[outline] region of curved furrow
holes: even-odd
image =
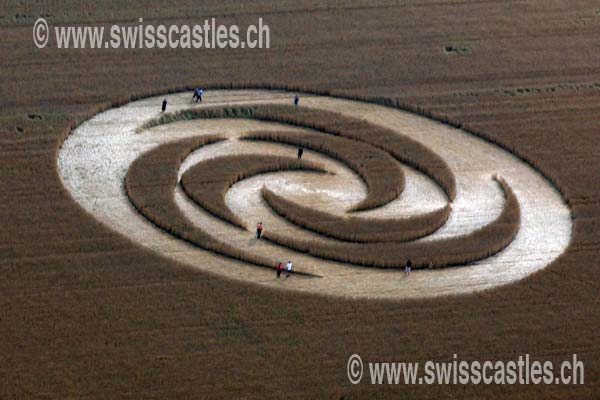
[[[153,119],[144,124],[143,129],[177,121],[210,118],[243,118],[280,123],[312,129],[324,133],[360,141],[379,148],[388,153],[399,161],[407,164],[424,173],[437,182],[451,202],[456,195],[456,182],[453,174],[447,164],[441,157],[424,145],[406,135],[388,128],[374,124],[365,120],[352,117],[331,111],[279,104],[260,104],[258,105],[243,105],[223,107],[210,107],[198,109],[187,109]],[[375,205],[363,205],[364,209],[377,207]]]
[[[277,156],[247,154],[249,155],[235,155],[219,157],[206,160],[194,165],[183,174],[181,181],[181,185],[185,193],[197,204],[212,214],[240,228],[246,228],[241,219],[230,210],[225,201],[225,196],[228,189],[237,182],[255,175],[272,172],[278,172],[299,170],[326,173],[323,167],[309,161],[297,160],[293,158]]]
[[[451,209],[449,205],[429,213],[411,216],[406,218],[396,218],[384,219],[359,217],[351,215],[335,215],[309,207],[303,206],[276,194],[264,186],[261,194],[265,201],[278,215],[299,226],[334,239],[360,243],[387,242],[401,242],[418,239],[434,232],[444,224],[450,215]]]
[[[495,178],[504,192],[505,200],[502,212],[495,220],[483,227],[469,234],[433,241],[420,241],[401,243],[368,243],[370,244],[308,240],[287,237],[271,229],[264,234],[265,238],[277,244],[298,251],[308,253],[316,257],[358,265],[385,268],[398,268],[404,266],[409,258],[415,268],[435,268],[458,265],[464,265],[490,256],[498,252],[510,244],[518,232],[520,223],[520,209],[518,201],[512,190],[504,180]]]
[[[160,228],[192,244],[224,256],[260,266],[275,269],[276,262],[235,247],[220,240],[187,220],[178,207],[174,199],[174,190],[177,183],[178,171],[182,161],[189,153],[203,146],[222,141],[218,136],[204,136],[168,143],[160,146],[143,154],[132,163],[127,173],[125,180],[126,193],[134,207],[146,218]],[[306,274],[301,271],[295,271],[302,275],[316,276],[311,274]]]
[[[308,131],[304,132],[276,131],[270,132],[252,132],[245,135],[240,139],[251,141],[266,141],[298,146],[325,154],[340,161],[358,174],[363,180],[367,188],[367,196],[359,203],[353,206],[350,211],[363,211],[386,205],[398,197],[405,186],[405,177],[397,161],[386,152],[366,143],[342,137]]]

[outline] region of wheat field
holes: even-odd
[[[0,8],[1,55],[0,162],[0,339],[0,398],[243,398],[428,399],[451,398],[514,399],[591,399],[598,398],[600,365],[598,305],[600,234],[599,142],[600,66],[596,55],[600,30],[599,4],[588,0],[566,2],[555,0],[463,2],[416,1],[280,2],[151,2],[4,2]],[[193,199],[193,169],[181,188],[177,171],[188,154],[228,141],[220,119],[251,134],[238,141],[246,145],[285,146],[293,159],[297,144],[305,146],[308,158],[301,162],[275,157],[272,169],[341,169],[382,187],[381,175],[368,175],[381,166],[349,165],[347,154],[357,143],[339,147],[339,140],[367,140],[373,155],[385,150],[391,163],[408,163],[439,184],[441,208],[458,195],[455,175],[429,148],[387,140],[384,127],[308,107],[310,95],[359,100],[424,117],[506,151],[541,174],[565,199],[573,226],[568,246],[551,264],[510,284],[464,294],[409,299],[349,298],[292,289],[327,280],[314,276],[312,266],[298,262],[298,275],[277,284],[272,258],[215,240],[183,217],[172,191],[188,189]],[[193,268],[118,233],[79,202],[65,184],[57,160],[72,132],[99,113],[152,96],[190,91],[199,85],[205,88],[207,100],[217,89],[268,89],[300,94],[301,114],[291,106],[251,105],[204,107],[202,112],[176,114],[154,119],[138,135],[168,134],[171,125],[201,123],[211,139],[182,139],[134,161],[122,184],[132,211],[149,220],[162,235],[176,235],[186,246],[203,248],[224,265],[250,264],[250,271],[268,284],[228,276]],[[83,50],[36,49],[31,42],[31,25],[42,14],[53,24],[96,24],[106,26],[119,21],[170,23],[192,23],[216,16],[224,23],[249,24],[261,15],[271,27],[272,49],[176,50],[87,49]],[[523,353],[559,364],[575,353],[585,362],[585,385],[351,385],[345,365],[353,352],[368,360],[408,362],[449,361],[454,353],[467,360],[509,360]],[[290,206],[257,183],[260,204],[272,203],[272,217],[309,232],[290,238],[266,227],[264,246],[297,250],[324,263],[357,263],[350,268],[373,270],[373,274],[396,273],[379,267],[402,268],[404,254],[367,250],[352,219],[342,234],[315,210],[296,201],[296,214],[281,216],[277,211]],[[473,250],[467,240],[451,244],[452,249],[466,247],[456,264],[498,251],[512,241],[525,214],[512,199],[510,179],[488,182],[507,206],[488,220],[501,222],[485,233],[486,246]],[[392,172],[394,177],[363,208],[380,205],[410,187],[402,172]],[[207,201],[221,206],[211,211],[253,232],[254,226],[226,206],[227,195],[217,189]],[[462,267],[416,248],[415,269],[437,264],[441,274],[453,274]],[[456,209],[451,205],[408,236],[412,239],[436,230]],[[304,129],[334,138],[330,143],[293,140]],[[251,185],[255,164],[234,160]],[[298,179],[315,175],[330,183],[331,173],[297,170]],[[237,177],[217,182],[231,191],[244,183]],[[427,151],[428,167],[407,156]],[[103,156],[96,172],[118,160]],[[476,163],[465,157],[464,170],[477,169]],[[74,172],[84,183],[95,175]],[[257,129],[258,123],[274,124],[269,130]],[[400,246],[415,246],[394,235]],[[388,247],[389,236],[375,246]],[[355,283],[351,275],[336,278]],[[309,241],[320,234],[322,242]]]

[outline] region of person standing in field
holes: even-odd
[[[196,103],[200,102],[202,101],[202,97],[203,91],[201,88],[197,88],[194,92],[194,94],[192,100],[196,99]]]
[[[286,277],[289,277],[292,272],[293,266],[292,262],[290,261],[288,261],[286,268]]]
[[[405,270],[404,272],[405,276],[411,275],[410,274],[412,266],[412,263],[410,259],[408,259],[405,266]]]
[[[299,146],[298,149],[297,158],[300,159],[302,158],[303,152],[304,151],[302,146]]]
[[[294,99],[294,105],[297,106],[299,105],[299,97],[297,94]]]
[[[262,234],[263,229],[263,227],[264,229],[262,221],[257,224],[256,231],[256,235],[257,239],[260,239]]]
[[[279,264],[278,262],[277,271],[277,278],[279,279],[281,274],[283,270],[283,267],[281,261]]]
[[[163,98],[162,107],[162,112],[165,112],[167,106],[167,102],[166,97],[164,100]]]

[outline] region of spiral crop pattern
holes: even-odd
[[[558,192],[539,172],[503,149],[460,130],[417,115],[366,102],[321,96],[303,96],[300,107],[292,105],[290,93],[282,91],[211,91],[200,105],[191,102],[186,94],[170,95],[168,114],[152,108],[157,99],[145,99],[99,114],[79,127],[63,144],[58,161],[62,179],[77,201],[112,228],[167,257],[224,277],[330,295],[398,298],[460,293],[512,282],[547,265],[565,249],[570,239],[570,212]],[[277,280],[273,271],[278,263],[294,262],[294,279]],[[409,259],[416,273],[408,278],[400,272]],[[255,227],[259,220],[265,226],[262,239],[255,239]]]

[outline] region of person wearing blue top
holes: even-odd
[[[202,97],[203,91],[201,88],[197,88],[194,93],[192,100],[196,99],[196,101],[197,103],[202,101]]]

